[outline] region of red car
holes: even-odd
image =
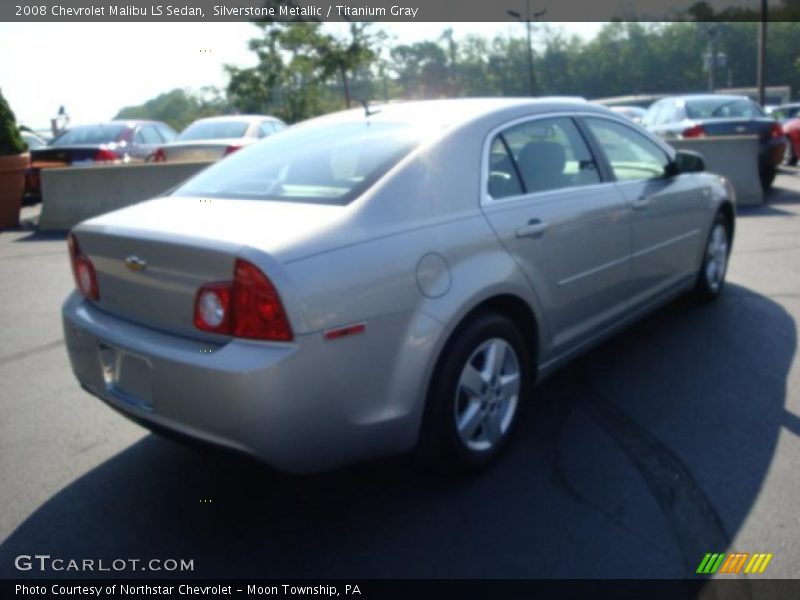
[[[800,103],[795,103],[776,107],[771,111],[771,115],[781,122],[787,141],[786,147],[784,153],[784,164],[794,166],[798,164],[798,157],[800,157]]]
[[[798,157],[800,157],[800,117],[787,120],[783,125],[784,133],[787,139],[787,143],[784,155],[784,164],[795,167],[798,163]]]

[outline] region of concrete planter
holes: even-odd
[[[26,153],[21,155],[0,156],[0,230],[17,227],[19,223],[19,217],[25,182],[25,174],[30,164],[30,155]]]

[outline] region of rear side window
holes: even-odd
[[[708,99],[686,101],[686,111],[689,118],[694,119],[723,118],[759,118],[764,116],[763,111],[757,105],[747,98],[736,99],[724,98],[710,98]]]
[[[157,124],[156,127],[161,136],[165,142],[171,142],[177,137],[177,133],[171,128],[163,124]]]
[[[140,144],[149,145],[156,145],[162,143],[162,139],[154,126],[145,125],[138,130],[135,136],[135,141]]]
[[[224,198],[285,201],[333,204],[346,204],[362,193],[420,143],[423,133],[403,123],[370,122],[365,121],[312,125],[288,129],[280,135],[267,137],[259,143],[239,151],[205,170],[174,192],[178,196],[196,196]]]
[[[656,144],[643,135],[631,128],[610,120],[593,118],[585,118],[586,123],[607,157],[613,172],[618,181],[627,181],[649,179],[663,176],[669,161],[668,155]]]
[[[262,121],[259,125],[257,133],[257,137],[259,138],[268,136],[275,132],[276,130],[273,122],[269,121]]]
[[[491,144],[489,159],[489,170],[488,191],[491,197],[497,199],[512,196],[521,195],[523,190],[517,170],[513,160],[502,137],[498,135]]]
[[[178,141],[190,141],[235,138],[240,138],[244,136],[249,126],[249,122],[241,121],[224,120],[216,121],[204,121],[200,120],[193,123],[178,136]]]
[[[512,184],[505,184],[500,188],[500,177],[517,178],[522,193],[534,193],[599,183],[600,177],[594,160],[584,140],[572,120],[568,118],[537,119],[511,127],[497,136],[491,145],[489,191],[494,199],[518,194]],[[508,168],[502,156],[504,152],[512,168]]]

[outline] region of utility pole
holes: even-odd
[[[760,19],[758,41],[758,57],[757,72],[758,100],[760,105],[764,106],[766,99],[766,56],[768,8],[767,4],[767,0],[761,0]]]
[[[718,60],[716,46],[716,39],[719,33],[718,24],[711,24],[704,27],[704,32],[708,39],[708,47],[707,52],[704,58],[704,66],[707,70],[708,74],[708,90],[713,93],[716,87],[716,69]]]
[[[526,16],[525,20],[527,33],[527,56],[528,68],[529,90],[529,96],[535,96],[535,90],[533,58],[532,42],[531,21],[530,0],[526,0]],[[522,20],[521,14],[516,11],[508,10],[507,14],[518,20]],[[537,20],[547,12],[546,8],[534,14],[533,17]]]

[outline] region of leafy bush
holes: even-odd
[[[21,154],[26,151],[27,147],[20,135],[17,125],[15,116],[2,94],[0,91],[0,156]]]

